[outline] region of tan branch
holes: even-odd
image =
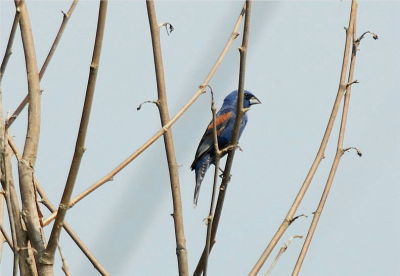
[[[63,13],[63,19],[56,36],[54,41],[45,60],[45,61],[42,66],[39,73],[39,80],[41,80],[44,75],[48,65],[50,62],[53,56],[67,24],[69,19],[73,12],[78,2],[78,0],[73,0],[73,1],[67,13]],[[28,102],[28,94],[21,102],[6,122],[6,128],[9,128],[21,112],[24,109]],[[19,17],[19,13],[17,8],[17,12],[18,14]],[[0,80],[1,82],[1,77]]]
[[[1,159],[1,171],[2,176],[1,180],[4,194],[3,193],[4,197],[7,207],[12,239],[12,243],[5,233],[2,227],[3,236],[8,242],[13,251],[14,256],[13,261],[13,275],[17,275],[18,271],[19,259],[18,245],[17,247],[12,246],[18,244],[17,239],[16,227],[16,223],[19,219],[13,212],[13,205],[11,201],[10,192],[10,181],[12,181],[10,173],[11,171],[11,164],[9,152],[6,150],[7,146],[6,142],[7,140],[7,133],[4,122],[3,116],[1,93],[0,89],[0,135],[1,139],[0,143]],[[3,210],[1,210],[1,216],[3,216]]]
[[[62,271],[64,272],[65,276],[71,276],[71,273],[69,272],[69,268],[65,257],[60,246],[58,244],[58,249],[62,262]]]
[[[122,162],[115,168],[91,186],[86,190],[70,201],[69,207],[73,207],[74,205],[104,184],[114,179],[115,174],[116,175],[141,154],[163,135],[167,131],[171,128],[173,124],[177,121],[204,92],[206,87],[216,72],[222,62],[233,42],[237,37],[239,35],[238,30],[244,16],[244,10],[243,8],[235,24],[232,32],[222,51],[204,81],[199,88],[192,97],[178,112],[173,118],[169,121],[147,141],[127,158]],[[43,225],[47,225],[56,218],[56,213],[52,213],[48,218],[43,221]]]
[[[204,270],[203,275],[206,276],[208,271],[208,260],[211,247],[212,226],[214,218],[214,212],[215,198],[217,187],[219,169],[220,159],[222,154],[219,148],[217,135],[216,120],[216,108],[214,98],[214,94],[210,85],[209,88],[210,88],[211,100],[212,124],[213,126],[213,136],[215,161],[213,181],[213,186],[210,205],[209,214],[207,218],[207,225],[206,240],[205,251],[204,266]]]
[[[36,207],[35,192],[33,183],[34,167],[36,159],[38,147],[40,131],[40,114],[41,110],[39,77],[33,36],[28,12],[25,1],[14,0],[16,7],[20,9],[20,15],[19,24],[21,32],[22,42],[24,51],[28,86],[28,96],[29,100],[28,117],[28,123],[26,136],[22,159],[18,164],[19,181],[22,205],[22,215],[27,229],[27,233],[32,246],[36,253],[35,257],[41,256],[45,248],[45,244],[42,234],[42,229],[40,224],[38,211]]]
[[[26,232],[23,228],[18,200],[16,191],[14,185],[11,163],[11,150],[9,146],[6,146],[4,154],[2,154],[2,161],[4,165],[4,177],[2,183],[5,194],[6,202],[12,237],[14,253],[14,266],[13,273],[17,273],[15,266],[19,264],[21,275],[37,275],[36,270],[37,269],[33,269],[33,264],[34,262],[31,257],[33,255],[29,253],[30,248],[27,250],[20,250],[20,248],[28,248]]]
[[[41,266],[41,270],[43,274],[53,270],[54,256],[57,247],[60,234],[64,220],[68,207],[79,170],[81,161],[85,148],[85,142],[89,121],[92,103],[93,101],[96,81],[104,32],[108,0],[100,0],[98,20],[95,42],[87,87],[78,136],[76,142],[74,154],[66,183],[60,204],[59,203],[58,211],[45,252],[40,260]]]
[[[237,143],[238,142],[241,119],[244,113],[243,104],[246,61],[248,43],[250,27],[251,1],[246,0],[245,7],[245,22],[244,22],[242,43],[239,49],[240,55],[240,69],[239,74],[238,95],[236,117],[232,139],[229,144],[234,146],[228,153],[228,155],[224,171],[217,202],[215,209],[215,213],[213,217],[213,222],[211,228],[211,235],[210,250],[206,249],[207,245],[205,247],[195,270],[194,275],[201,275],[204,269],[206,256],[212,248],[215,243],[215,239],[222,211],[225,196],[228,184],[231,178],[230,173],[232,166]]]
[[[266,248],[248,275],[253,276],[257,275],[257,274],[284,233],[289,226],[291,221],[297,210],[318,168],[321,161],[324,157],[325,150],[331,134],[341,101],[347,87],[346,78],[349,59],[349,53],[351,48],[351,44],[353,29],[353,24],[355,17],[357,6],[355,0],[352,4],[349,22],[349,26],[346,31],[346,39],[341,72],[339,85],[337,95],[328,121],[327,126],[318,151],[315,158],[303,183],[294,201],[285,218]]]
[[[344,152],[354,147],[343,149],[343,142],[346,129],[347,117],[348,114],[352,87],[348,86],[345,94],[341,121],[337,145],[336,155],[333,161],[329,175],[317,209],[314,213],[314,216],[302,248],[295,266],[292,275],[298,275],[302,266],[305,257],[307,253],[324,207],[330,191],[339,163]],[[352,83],[355,69],[357,51],[361,40],[367,32],[362,35],[359,39],[356,39],[356,14],[355,12],[352,31],[352,37],[353,45],[348,78],[348,83]],[[363,154],[356,148],[355,148],[359,157]],[[353,0],[355,3],[357,6],[357,1]]]
[[[185,276],[189,276],[186,244],[184,232],[183,216],[178,169],[176,159],[172,131],[169,130],[164,133],[164,141],[168,164],[173,204],[173,217],[175,229],[176,247],[176,251],[178,262],[178,267],[179,275]],[[160,115],[161,124],[164,125],[170,121],[170,117],[168,107],[165,81],[160,38],[160,33],[155,10],[154,1],[150,0],[147,0],[146,3],[152,42],[153,52],[158,94],[158,107]]]
[[[4,236],[4,239],[7,243],[12,251],[14,251],[13,243],[12,241],[6,232],[2,224],[0,224],[0,231],[3,238]],[[16,270],[14,269],[13,269],[14,271]],[[14,273],[13,274],[14,276]]]
[[[12,46],[14,41],[15,35],[19,20],[20,14],[20,10],[21,9],[17,8],[15,14],[12,26],[7,44],[5,52],[0,68],[0,87],[4,74],[6,68],[10,57],[12,53]]]

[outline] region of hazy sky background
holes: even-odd
[[[304,179],[319,146],[337,90],[345,36],[344,26],[348,24],[350,1],[328,1],[270,2],[264,1],[253,4],[246,79],[246,87],[264,103],[253,107],[249,114],[249,122],[240,142],[243,151],[236,154],[217,239],[209,263],[210,275],[247,275],[285,216]],[[345,146],[356,146],[363,151],[362,159],[352,152],[343,155],[332,190],[302,269],[302,275],[400,275],[399,251],[400,243],[399,201],[400,153],[399,105],[400,47],[400,3],[396,1],[359,1],[357,33],[369,30],[379,34],[380,40],[374,41],[369,37],[362,41],[354,77],[361,82],[353,87]],[[161,139],[108,183],[69,211],[66,219],[112,275],[177,275],[170,188],[163,143]],[[101,178],[141,145],[160,128],[159,114],[153,105],[146,105],[136,112],[136,107],[143,101],[156,99],[156,88],[148,20],[144,1],[110,1],[100,66],[84,158],[74,191],[76,195]],[[97,21],[98,1],[80,1],[70,20],[58,49],[42,81],[42,125],[36,175],[54,203],[59,203],[73,153],[87,81]],[[171,34],[161,33],[169,104],[171,115],[175,114],[189,99],[203,80],[225,43],[243,3],[236,1],[168,2],[156,2],[158,22],[171,22],[176,30]],[[195,267],[204,245],[206,227],[203,220],[208,214],[212,175],[211,169],[204,180],[197,209],[192,207],[194,175],[189,168],[199,141],[210,118],[209,95],[203,95],[173,127],[180,178],[190,272]],[[38,62],[41,66],[62,20],[61,10],[67,11],[71,1],[29,1],[28,5],[36,45]],[[308,219],[300,218],[289,228],[273,253],[292,235],[305,235],[319,200],[335,151],[338,127],[337,123],[324,159],[298,212],[309,215]],[[4,110],[12,112],[24,96],[27,90],[22,47],[18,31],[3,84]],[[211,83],[219,106],[227,93],[237,88],[240,37],[235,43]],[[97,275],[95,270],[64,231],[60,242],[73,275]],[[1,57],[4,51],[15,10],[13,1],[2,0],[0,20]],[[303,241],[295,240],[276,266],[273,275],[290,275]],[[12,126],[11,131],[22,149],[26,128],[26,110]],[[0,275],[11,275],[11,251],[5,246]]]

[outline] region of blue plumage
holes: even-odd
[[[215,164],[215,152],[213,136],[213,124],[210,122],[200,142],[196,152],[195,158],[191,166],[191,170],[195,170],[196,180],[196,184],[194,194],[194,204],[197,205],[200,187],[205,174],[211,164]],[[218,144],[220,150],[228,146],[232,138],[236,115],[238,91],[236,90],[226,96],[221,108],[216,115],[216,124]],[[251,92],[244,90],[244,98],[243,107],[248,108],[252,105],[261,103]],[[239,138],[242,133],[248,120],[246,112],[241,119],[239,134]]]

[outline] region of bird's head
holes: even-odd
[[[250,91],[244,90],[244,97],[243,108],[248,108],[252,105],[261,103],[261,101],[255,96]],[[226,96],[224,100],[223,106],[235,108],[237,104],[238,95],[238,91],[236,90]]]

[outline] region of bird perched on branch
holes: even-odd
[[[196,184],[194,194],[194,204],[197,205],[200,187],[205,174],[211,164],[215,164],[215,151],[213,133],[213,122],[211,121],[206,130],[200,142],[196,152],[195,158],[191,166],[191,170],[195,170]],[[218,145],[220,151],[229,146],[233,135],[233,131],[235,123],[237,108],[238,91],[236,90],[226,96],[221,108],[216,115],[216,125]],[[244,90],[244,97],[243,108],[247,111],[251,105],[262,103],[251,92]],[[246,113],[244,113],[241,119],[240,125],[239,136],[240,137],[246,125],[248,119]],[[225,155],[227,151],[222,154]]]

